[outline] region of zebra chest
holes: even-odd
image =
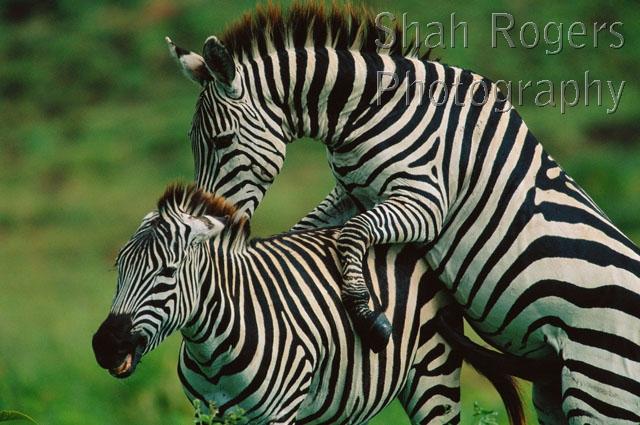
[[[432,179],[430,175],[433,167],[420,163],[420,155],[416,158],[412,156],[399,158],[394,157],[391,147],[388,151],[379,152],[370,159],[366,150],[372,147],[362,146],[356,151],[346,154],[330,156],[329,163],[333,174],[337,182],[349,195],[361,210],[370,209],[399,191],[403,191],[408,187],[419,188],[428,190]]]
[[[370,209],[388,197],[390,191],[388,181],[385,185],[386,173],[383,175],[372,174],[372,170],[364,167],[360,170],[356,170],[346,175],[341,175],[334,172],[334,176],[338,184],[347,192],[349,197],[357,206],[362,211]]]
[[[356,186],[348,192],[351,198],[362,212],[373,208],[375,205],[384,200],[383,196],[379,195],[378,190],[376,190],[372,187],[358,187]]]
[[[186,394],[192,401],[196,399],[212,402],[222,411],[244,410],[251,423],[260,424],[279,423],[284,415],[295,415],[297,411],[293,406],[302,402],[300,394],[306,392],[313,369],[313,361],[298,344],[286,345],[283,341],[271,341],[272,349],[282,352],[277,355],[268,351],[263,342],[253,349],[233,353],[232,351],[211,362],[211,350],[205,350],[206,356],[191,356],[184,344],[180,354],[179,375]]]

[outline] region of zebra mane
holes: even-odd
[[[218,217],[229,217],[229,227],[237,229],[244,228],[246,223],[246,219],[244,215],[240,213],[236,206],[228,201],[223,197],[205,191],[197,187],[195,184],[173,183],[168,186],[157,204],[158,211],[161,215],[178,210],[196,217],[207,215]]]
[[[426,60],[431,50],[426,51],[420,57],[420,51],[414,47],[413,43],[403,52],[402,47],[402,30],[397,24],[394,29],[395,41],[389,49],[380,49],[376,44],[376,40],[386,41],[385,32],[376,27],[374,12],[364,6],[348,4],[340,5],[334,2],[330,8],[326,8],[323,3],[317,0],[310,0],[303,3],[296,1],[284,12],[281,7],[270,2],[266,5],[257,5],[255,11],[246,13],[237,21],[229,25],[219,38],[232,54],[240,59],[260,57],[289,48],[322,47],[329,47],[339,50],[354,50],[359,52],[411,56]]]

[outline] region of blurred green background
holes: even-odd
[[[251,1],[157,0],[61,1],[5,0],[0,3],[0,91],[2,100],[0,114],[0,407],[26,411],[43,424],[191,424],[191,408],[182,393],[175,371],[179,338],[177,334],[145,359],[135,375],[126,381],[115,380],[97,366],[91,350],[90,337],[107,313],[115,288],[114,256],[170,180],[193,178],[191,151],[186,137],[199,88],[185,80],[169,55],[163,37],[169,35],[182,46],[199,51],[205,38],[254,5]],[[392,3],[368,2],[375,10],[402,13],[426,26],[429,21],[443,21],[448,38],[450,12],[457,12],[456,20],[468,22],[469,47],[439,49],[436,53],[444,62],[470,68],[495,80],[553,80],[582,79],[588,69],[592,79],[627,81],[618,111],[608,116],[602,107],[580,105],[561,115],[558,107],[534,108],[532,90],[519,110],[546,148],[633,240],[640,241],[640,108],[637,72],[640,68],[640,44],[637,39],[640,8],[636,1],[592,1],[570,2],[524,0],[475,2],[398,0]],[[284,170],[257,213],[253,225],[254,235],[267,235],[287,229],[327,193],[332,184],[321,144],[303,141],[291,146]],[[490,13],[511,11],[518,25],[530,20],[542,25],[549,21],[564,22],[565,33],[570,22],[583,21],[588,29],[587,46],[579,50],[566,46],[558,55],[546,55],[544,46],[531,50],[520,47],[491,49]],[[474,401],[499,412],[498,423],[507,423],[494,391],[481,379],[465,368],[463,386],[465,425],[479,422],[472,415]],[[623,21],[624,48],[615,50],[606,46],[619,40],[603,31],[597,49],[590,43],[593,22],[610,22]],[[384,411],[371,424],[401,424],[403,414],[397,403]],[[602,99],[607,106],[610,98],[605,85]]]

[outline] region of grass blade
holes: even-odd
[[[34,424],[38,424],[35,420],[28,416],[22,413],[17,411],[7,410],[0,410],[0,422],[15,421],[19,420],[28,421]]]

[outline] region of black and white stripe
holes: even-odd
[[[422,259],[423,252],[414,248],[396,246],[378,247],[366,257],[365,275],[367,284],[380,295],[381,305],[396,322],[396,332],[386,351],[376,354],[363,347],[354,332],[339,297],[340,270],[336,243],[340,232],[336,229],[304,231],[247,242],[247,226],[235,212],[225,230],[214,226],[226,212],[198,205],[212,200],[193,187],[178,186],[169,189],[159,204],[159,210],[149,214],[118,256],[118,285],[110,316],[130,318],[129,335],[140,335],[146,344],[141,353],[148,353],[173,331],[180,330],[183,337],[178,372],[186,393],[191,400],[214,401],[223,411],[236,407],[244,408],[251,423],[364,423],[398,396],[414,424],[459,423],[459,378],[461,358],[436,331],[436,313],[451,303],[450,298],[439,286],[424,284],[430,277]]]
[[[493,346],[522,357],[559,358],[565,367],[555,382],[536,382],[534,393],[541,423],[638,424],[640,418],[640,251],[610,221],[577,184],[545,152],[521,118],[500,95],[492,82],[469,71],[403,55],[397,49],[379,53],[371,43],[375,28],[372,18],[339,10],[326,14],[318,6],[297,7],[284,18],[271,11],[259,11],[254,19],[267,29],[261,34],[248,28],[249,41],[240,40],[238,25],[223,38],[237,66],[236,84],[244,88],[241,107],[227,96],[214,105],[199,104],[192,132],[199,184],[231,198],[251,215],[278,170],[284,154],[284,143],[306,135],[324,141],[337,186],[330,195],[295,228],[345,224],[337,243],[343,268],[343,295],[357,321],[367,316],[369,295],[363,280],[363,258],[369,247],[376,244],[414,242],[428,244],[427,262],[464,308],[469,321]],[[205,154],[197,149],[218,133],[200,134],[205,122],[215,123],[223,132],[232,131],[237,140],[228,146]],[[213,74],[204,84],[203,99],[221,91],[220,83]],[[382,71],[399,77],[397,88],[383,80],[383,92],[377,84]],[[434,92],[420,91],[414,82],[438,83]],[[242,170],[265,165],[267,178]],[[232,126],[225,116],[237,116]],[[247,128],[258,129],[249,136]]]

